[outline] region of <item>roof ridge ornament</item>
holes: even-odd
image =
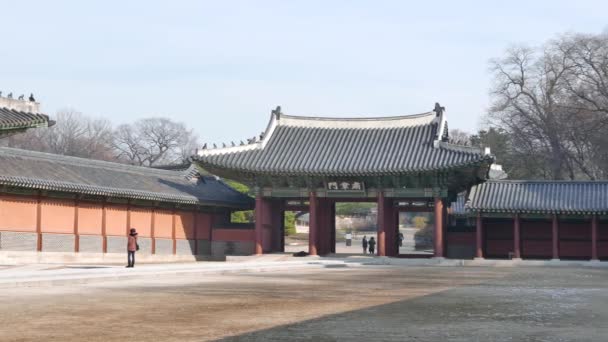
[[[435,104],[434,111],[435,112],[437,117],[441,116],[445,110],[445,107],[440,105],[437,101]]]
[[[440,142],[447,142],[449,139],[449,135],[447,129],[447,121],[444,114],[446,108],[442,106],[437,102],[435,104],[434,111],[436,115],[435,120],[438,124],[436,130],[435,139],[433,143],[433,147],[437,148],[440,146]]]
[[[281,106],[279,105],[273,110],[271,110],[271,114],[277,119],[275,120],[279,120],[282,113],[281,110]]]

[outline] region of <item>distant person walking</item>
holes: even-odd
[[[367,254],[368,242],[367,238],[366,237],[365,235],[362,240],[362,246],[364,255],[365,254]]]
[[[128,263],[127,268],[133,268],[135,263],[135,253],[139,248],[139,246],[137,242],[137,237],[138,233],[137,233],[135,228],[131,228],[130,231],[128,238],[127,248],[128,252]]]
[[[369,241],[369,253],[372,255],[376,254],[375,253],[375,248],[376,242],[374,238],[375,237],[371,237]]]

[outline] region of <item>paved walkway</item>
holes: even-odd
[[[373,266],[393,266],[478,267],[579,267],[608,268],[608,262],[572,261],[516,260],[490,260],[422,259],[405,259],[356,255],[332,255],[325,257],[293,257],[288,253],[257,256],[229,257],[228,262],[212,262],[149,264],[141,264],[133,268],[127,268],[115,265],[43,264],[38,264],[14,266],[0,265],[0,288],[5,288],[25,286],[50,286],[70,284],[84,284],[112,280],[194,274],[222,274],[256,272],[266,272],[290,269]]]
[[[83,284],[101,281],[147,277],[152,277],[193,274],[220,274],[254,272],[262,272],[285,269],[303,268],[336,267],[344,265],[344,261],[311,257],[301,258],[282,258],[285,260],[276,260],[276,258],[258,258],[254,257],[230,262],[210,262],[136,265],[135,269],[114,265],[88,265],[68,264],[64,265],[50,264],[40,264],[16,266],[0,266],[0,288],[27,286],[51,286],[69,284]]]

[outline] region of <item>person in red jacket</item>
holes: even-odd
[[[131,228],[130,233],[128,237],[127,249],[128,251],[128,264],[126,267],[130,268],[134,267],[135,261],[135,253],[138,249],[137,238],[138,233],[137,233],[135,228]]]

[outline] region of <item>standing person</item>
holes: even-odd
[[[135,263],[135,253],[138,249],[137,237],[138,233],[137,233],[135,228],[131,228],[130,231],[128,238],[127,248],[128,252],[128,263],[127,268],[133,268]]]
[[[367,254],[368,242],[366,237],[365,234],[362,240],[362,244],[363,252],[365,254]]]
[[[376,242],[374,238],[375,237],[371,237],[369,241],[369,253],[372,255],[376,254],[375,253],[375,248]]]

